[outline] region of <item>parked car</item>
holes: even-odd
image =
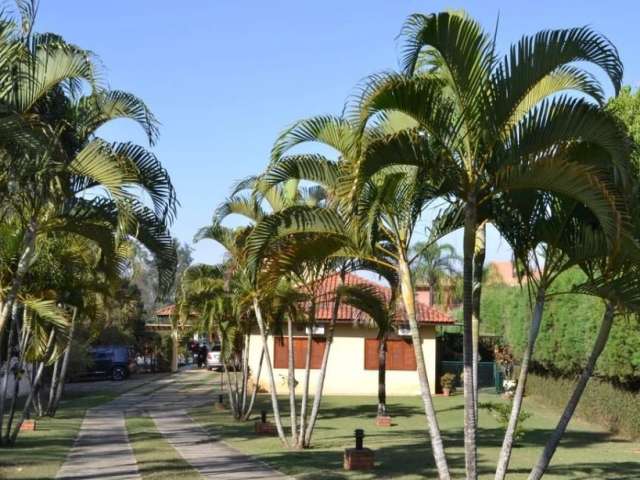
[[[94,346],[89,349],[89,353],[93,360],[93,364],[84,375],[88,377],[101,377],[119,381],[126,379],[135,369],[135,360],[128,346],[118,345],[107,345],[103,346]]]
[[[207,369],[212,370],[217,370],[222,368],[222,364],[221,345],[219,344],[212,345],[207,354],[206,365]]]

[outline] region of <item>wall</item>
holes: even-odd
[[[364,338],[376,338],[377,329],[361,326],[337,325],[330,354],[324,388],[324,393],[331,395],[377,395],[378,370],[364,370]],[[387,396],[419,395],[419,385],[416,371],[388,371],[386,375]],[[436,353],[435,326],[422,326],[421,331],[423,342],[423,349],[429,382],[432,393],[435,393]],[[262,344],[258,334],[254,334],[251,339],[250,358],[250,366],[253,372],[257,370]],[[288,391],[287,382],[288,369],[274,369],[277,392],[285,395]],[[304,369],[296,368],[297,390],[299,394],[304,378]],[[313,395],[319,370],[311,370],[310,391]],[[268,391],[268,379],[264,367],[260,379],[260,386]],[[274,338],[269,337],[269,350],[273,359]],[[297,335],[303,335],[302,331]]]

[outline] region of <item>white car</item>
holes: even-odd
[[[216,370],[221,369],[223,365],[222,366],[221,345],[219,344],[214,344],[208,352],[206,362],[207,369],[212,370]]]

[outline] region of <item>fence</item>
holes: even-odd
[[[499,394],[500,392],[502,382],[501,379],[501,375],[494,362],[478,362],[478,388],[494,387]],[[462,385],[461,374],[463,370],[463,361],[441,361],[439,367],[438,380],[444,373],[453,373],[456,377],[456,387],[460,388]]]

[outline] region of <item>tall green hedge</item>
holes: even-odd
[[[566,294],[556,294],[546,304],[540,333],[534,355],[535,365],[555,375],[572,376],[581,370],[590,352],[600,324],[604,307],[602,300],[584,295]],[[527,287],[509,287],[505,285],[489,285],[483,288],[482,305],[482,315],[483,332],[499,334],[513,348],[516,358],[520,356],[527,339],[531,310]],[[640,386],[640,322],[637,316],[616,317],[609,341],[598,362],[595,374],[618,383],[636,387]],[[554,284],[553,293],[565,292],[583,280],[582,272],[576,270],[565,273]]]
[[[597,423],[607,428],[611,431],[635,439],[640,438],[640,415],[638,415],[638,405],[640,405],[640,394],[622,390],[607,382],[591,379],[579,403],[576,414],[581,417]],[[527,394],[538,398],[546,404],[560,409],[564,408],[575,385],[575,381],[570,379],[530,374],[526,386]]]

